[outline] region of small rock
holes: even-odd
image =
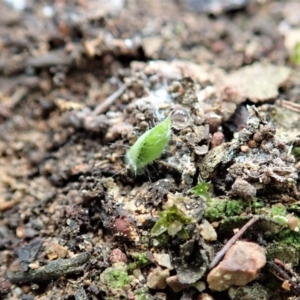
[[[49,259],[50,260],[54,260],[58,258],[65,258],[68,254],[68,250],[67,248],[62,246],[56,241],[54,241],[47,250],[46,252]]]
[[[227,289],[232,286],[244,286],[248,283],[252,281],[256,278],[258,273],[262,267],[266,264],[266,257],[264,248],[255,243],[242,241],[238,241],[229,249],[224,258],[218,266],[209,272],[207,280],[210,289],[218,291],[222,291]]]
[[[150,272],[147,278],[147,286],[151,289],[163,289],[167,286],[166,279],[170,276],[169,271],[168,269],[163,270],[159,267],[157,267]]]
[[[244,199],[253,199],[256,195],[256,188],[245,180],[238,178],[237,178],[233,184],[231,188],[231,190],[232,194],[243,198]]]
[[[159,36],[153,36],[151,37],[147,37],[143,39],[143,48],[145,52],[145,54],[149,57],[156,56],[160,49],[161,49],[163,41],[161,37]]]
[[[194,289],[195,288],[200,292],[204,291],[206,289],[206,285],[203,281],[199,281],[193,284]]]
[[[214,298],[208,294],[206,293],[202,293],[198,296],[197,300],[214,300]]]
[[[215,241],[217,238],[217,234],[215,230],[211,224],[206,220],[203,220],[199,228],[200,229],[200,233],[204,240],[209,241]]]
[[[214,148],[220,145],[224,142],[225,138],[224,134],[220,131],[215,132],[212,136],[211,143],[211,148]]]
[[[159,265],[166,268],[171,269],[173,268],[171,264],[170,255],[168,254],[163,253],[159,254],[158,253],[154,253],[154,259],[157,263]]]
[[[178,292],[184,289],[190,285],[188,284],[182,284],[180,283],[177,275],[173,275],[175,276],[168,277],[166,280],[166,283],[171,287],[174,292]]]
[[[111,262],[111,263],[122,262],[126,263],[127,262],[127,258],[126,254],[125,254],[118,248],[114,249],[113,249],[111,253],[109,258]]]

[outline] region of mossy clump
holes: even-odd
[[[149,264],[150,264],[150,262],[146,254],[144,253],[132,253],[131,256],[133,259],[135,261],[129,264],[128,265],[127,270],[130,271],[135,270],[133,269],[141,268]]]
[[[276,242],[278,243],[273,243],[268,245],[266,248],[267,256],[268,260],[274,261],[272,260],[277,259],[278,259],[284,262],[287,262],[292,263],[293,266],[297,266],[299,263],[299,251],[294,247],[290,245],[285,245],[280,242]]]
[[[288,223],[287,213],[286,209],[284,205],[280,203],[279,203],[272,206],[269,214],[272,219],[273,220],[279,224],[283,226],[286,226]]]
[[[129,284],[130,280],[129,279],[128,274],[125,270],[119,269],[112,269],[107,272],[106,271],[105,277],[106,281],[113,287],[111,288],[122,288],[128,284]]]
[[[110,267],[106,269],[102,272],[100,276],[100,280],[98,284],[100,290],[104,292],[108,298],[111,297],[114,299],[118,299],[121,297],[126,297],[127,293],[127,291],[130,287],[130,278],[128,273],[126,264],[122,262],[119,262],[114,264]]]
[[[283,228],[278,235],[277,241],[280,242],[281,245],[289,245],[296,248],[298,252],[299,250],[300,252],[300,233],[298,232],[293,231],[288,228]]]
[[[251,208],[253,213],[260,214],[261,210],[261,209],[265,207],[265,202],[261,200],[257,199],[256,199],[252,201],[251,204]]]
[[[186,216],[183,212],[178,209],[176,205],[174,205],[170,207],[159,213],[160,218],[155,224],[151,231],[151,235],[155,237],[160,235],[166,232],[171,236],[175,236],[176,235],[180,237],[185,239],[189,237],[188,233],[184,227],[192,222],[192,218]]]
[[[221,219],[225,217],[229,217],[238,216],[242,214],[245,210],[248,207],[247,202],[241,200],[237,200],[223,199],[215,198],[208,201],[207,202],[207,207],[205,213],[205,217],[211,220],[212,221]]]

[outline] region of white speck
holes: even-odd
[[[133,41],[130,39],[125,39],[124,44],[125,42],[125,45],[129,48],[133,48]]]
[[[45,16],[49,18],[53,17],[55,13],[55,12],[52,6],[44,6],[42,10],[42,11],[44,15]]]

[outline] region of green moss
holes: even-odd
[[[188,238],[189,236],[185,228],[186,225],[192,222],[191,218],[186,216],[183,212],[178,209],[176,205],[173,205],[159,214],[160,218],[156,223],[152,229],[151,231],[151,235],[154,236],[158,236],[166,232],[171,236],[173,236],[177,235],[181,238]]]
[[[280,203],[279,203],[272,206],[269,215],[270,213],[270,216],[274,221],[283,226],[287,225],[288,221],[287,216],[287,212],[285,206]]]
[[[278,243],[279,241],[281,245],[290,245],[294,247],[299,251],[300,251],[300,233],[298,232],[293,231],[288,228],[283,228],[285,229],[281,230],[278,236]]]
[[[127,270],[130,271],[134,270],[135,269],[143,267],[149,264],[150,263],[149,259],[148,259],[146,254],[142,253],[134,253],[130,255],[133,258],[134,262],[129,264],[128,265]]]
[[[238,216],[244,212],[247,206],[246,202],[241,200],[237,200],[221,199],[216,198],[209,201],[207,201],[207,207],[205,213],[205,217],[206,217],[211,220],[217,220],[226,217]]]
[[[276,242],[278,243],[273,243],[268,245],[266,248],[267,256],[268,260],[274,261],[272,260],[277,259],[278,259],[282,261],[292,263],[293,266],[297,266],[299,262],[299,251],[294,247],[289,245],[285,245],[280,242]]]
[[[105,275],[105,279],[107,283],[108,284],[113,288],[115,289],[122,288],[129,284],[130,282],[129,276],[126,270],[120,269],[116,269],[110,268],[112,269],[107,270],[107,271]]]
[[[206,217],[212,220],[221,219],[223,216],[224,218],[224,213],[226,204],[225,200],[212,200],[207,203],[207,207],[205,213],[205,217]]]
[[[240,200],[229,200],[231,201],[226,201],[225,210],[225,215],[228,217],[234,216],[236,215],[240,215],[244,210],[245,206],[246,206],[244,201]]]
[[[286,209],[284,205],[280,203],[276,204],[271,207],[270,215],[271,217],[278,216],[285,216],[286,214]]]
[[[256,199],[255,201],[254,199],[251,203],[251,206],[254,211],[256,211],[258,208],[258,210],[264,207],[265,207],[265,202],[261,200]]]

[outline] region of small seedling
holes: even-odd
[[[191,192],[195,195],[204,198],[204,200],[210,200],[210,193],[208,192],[210,187],[210,183],[208,183],[201,179],[200,178],[196,186],[191,189]]]
[[[170,139],[171,131],[171,118],[169,115],[165,120],[160,123],[140,136],[127,152],[125,158],[126,162],[130,168],[131,171],[136,175],[141,174],[144,168],[145,167],[156,159],[159,158],[167,145]]]
[[[179,211],[175,204],[173,206],[163,211],[158,215],[160,215],[160,219],[158,220],[154,226],[151,231],[151,235],[154,236],[158,236],[167,231],[169,235],[173,236],[177,235],[181,238],[188,238],[189,236],[184,226],[192,222],[191,218],[186,216],[183,212]]]

